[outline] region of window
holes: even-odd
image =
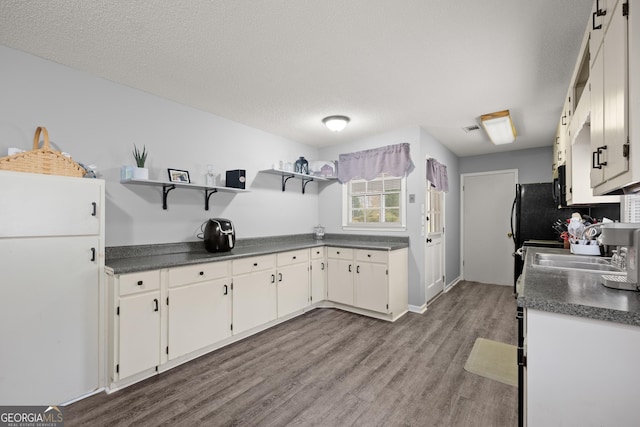
[[[383,173],[376,178],[370,181],[359,179],[354,179],[343,185],[343,228],[374,229],[378,230],[383,229],[395,230],[404,229],[406,225],[405,204],[405,194],[406,178],[393,177]]]
[[[426,214],[427,234],[440,233],[443,231],[444,192],[436,190],[435,188],[428,184],[429,186],[427,190],[427,209]]]
[[[623,199],[623,213],[622,222],[640,223],[640,195],[626,195]]]

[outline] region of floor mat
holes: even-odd
[[[517,386],[518,371],[517,368],[517,350],[516,346],[482,338],[477,338],[470,354],[464,368],[466,371],[492,379],[513,386]]]

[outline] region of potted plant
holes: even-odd
[[[148,152],[146,152],[146,144],[143,149],[141,153],[134,144],[133,156],[136,162],[136,166],[133,170],[133,179],[148,179],[148,169],[144,167],[147,158]]]

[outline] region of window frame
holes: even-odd
[[[346,183],[342,184],[342,229],[347,230],[372,231],[387,231],[391,232],[406,231],[407,198],[406,185],[406,176],[400,177],[394,177],[392,176],[382,177],[386,174],[382,173],[373,180],[382,178],[400,179],[400,201],[399,205],[400,213],[400,223],[354,223],[350,222],[351,216],[353,210],[351,202],[351,187],[353,183],[370,182],[363,179],[355,178]]]

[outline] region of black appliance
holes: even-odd
[[[230,170],[226,172],[226,179],[225,183],[226,187],[242,189],[245,189],[246,177],[246,170]]]
[[[555,183],[536,183],[532,184],[517,184],[515,197],[512,209],[511,218],[512,234],[516,250],[522,247],[527,241],[529,245],[552,247],[562,247],[562,243],[558,239],[558,234],[551,226],[559,219],[567,219],[566,212],[558,209],[558,205],[554,198],[554,189]],[[524,263],[520,256],[514,256],[515,261],[514,276],[514,292],[515,290],[515,282],[522,272]]]
[[[210,252],[223,252],[230,251],[235,246],[235,232],[233,224],[230,220],[221,218],[210,218],[207,223],[204,232],[204,241],[206,250]]]

